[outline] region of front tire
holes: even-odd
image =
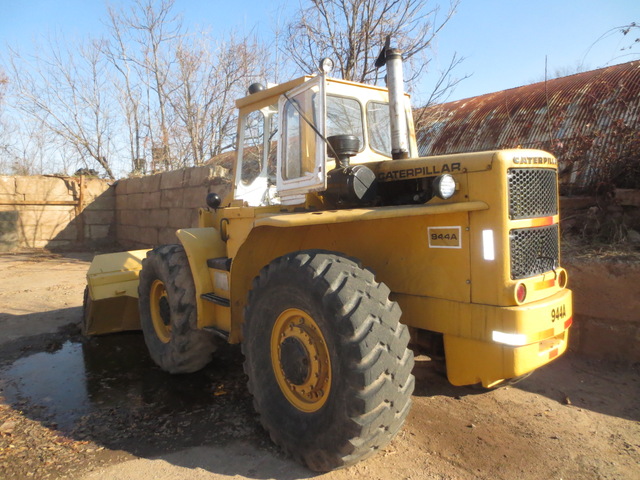
[[[390,301],[388,286],[376,282],[372,273],[362,268],[354,261],[337,254],[316,250],[292,253],[275,260],[261,271],[254,281],[245,316],[243,349],[250,390],[263,425],[277,444],[299,461],[316,471],[326,471],[350,465],[367,457],[388,443],[401,427],[409,411],[414,384],[412,352],[408,348],[409,330],[399,322],[401,312],[397,303]]]
[[[190,373],[201,369],[211,361],[211,357],[217,346],[217,340],[211,333],[197,328],[197,310],[195,300],[195,288],[186,253],[181,245],[165,245],[149,251],[143,261],[139,284],[139,307],[141,324],[146,344],[153,361],[168,373]]]

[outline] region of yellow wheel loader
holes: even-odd
[[[249,384],[262,423],[279,446],[313,470],[326,471],[355,463],[383,447],[400,429],[409,410],[414,383],[410,342],[423,346],[434,345],[444,352],[447,376],[453,385],[481,384],[487,388],[528,373],[561,355],[566,349],[573,308],[565,270],[559,265],[558,161],[547,152],[519,149],[418,158],[409,98],[402,90],[401,52],[385,48],[380,64],[386,64],[388,89],[331,78],[326,70],[269,88],[253,85],[248,96],[237,101],[239,120],[234,188],[228,199],[210,193],[199,217],[199,228],[178,230],[179,245],[97,256],[89,269],[84,325],[87,335],[141,328],[152,359],[170,373],[192,372],[206,366],[220,341],[242,344]]]

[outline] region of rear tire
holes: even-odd
[[[195,287],[185,251],[181,245],[165,245],[149,251],[142,264],[139,286],[139,307],[142,330],[150,355],[156,364],[169,373],[190,373],[201,369],[211,361],[211,357],[217,346],[217,340],[211,333],[197,328],[197,310],[195,300]]]
[[[407,327],[399,323],[401,312],[397,303],[389,301],[389,287],[375,281],[373,274],[352,260],[330,252],[314,250],[292,253],[274,260],[254,280],[245,315],[243,349],[250,390],[263,425],[275,443],[299,461],[315,471],[327,471],[353,464],[369,456],[387,444],[400,429],[410,408],[414,379],[412,374],[413,354],[408,348],[409,335]]]

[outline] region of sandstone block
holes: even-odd
[[[72,206],[46,206],[26,206],[20,209],[20,221],[22,225],[31,225],[56,226],[69,224],[75,217],[75,208]]]
[[[85,203],[84,210],[112,210],[116,209],[116,195],[111,194],[107,194],[108,190],[104,194],[94,198],[88,203]]]
[[[172,190],[162,190],[161,195],[160,208],[179,208],[183,207],[183,199],[184,193],[183,189],[176,189]]]
[[[615,189],[615,195],[616,199],[620,205],[640,207],[640,189]]]
[[[180,243],[176,235],[176,229],[170,228],[160,228],[159,231],[158,240],[158,244],[161,245],[173,244]]]
[[[51,240],[47,242],[46,242],[44,246],[39,248],[45,248],[51,250],[53,250],[63,248],[67,248],[73,245],[74,245],[75,242],[67,240]]]
[[[84,201],[87,203],[91,202],[95,198],[106,195],[115,195],[115,188],[112,186],[105,180],[94,178],[85,179],[84,188]]]
[[[99,240],[108,239],[110,236],[110,225],[87,225],[85,228],[85,240]]]
[[[191,226],[191,209],[183,208],[170,208],[169,211],[168,224],[166,225],[174,230],[180,228],[186,228]]]
[[[214,175],[214,171],[213,167],[209,166],[199,166],[186,169],[185,174],[185,184],[190,187],[208,185]]]
[[[160,207],[161,201],[161,191],[156,191],[154,192],[141,193],[141,202],[140,207],[143,209],[156,209]]]
[[[564,197],[560,197],[560,210],[574,210],[585,209],[595,205],[597,200],[592,196],[570,197],[566,197],[562,196]]]
[[[131,194],[142,193],[142,185],[143,181],[142,177],[131,177],[124,180],[126,184],[126,193]]]
[[[83,216],[83,220],[86,225],[110,225],[114,220],[115,215],[113,211],[105,210],[98,210],[94,211],[86,210],[81,214]]]
[[[15,177],[9,176],[0,176],[0,196],[5,195],[13,197],[16,193]]]
[[[148,246],[151,247],[158,245],[158,229],[153,227],[140,227],[138,233],[137,237],[134,239],[135,241]]]
[[[127,180],[125,179],[119,179],[114,185],[115,191],[115,195],[118,196],[125,195],[128,193],[127,190]]]
[[[137,193],[133,194],[128,194],[127,197],[127,208],[130,209],[142,209],[143,207],[144,198],[145,194],[140,193]]]
[[[35,201],[71,201],[75,200],[73,192],[73,187],[67,183],[64,179],[55,177],[29,176],[15,176],[16,186],[16,193],[23,194],[26,201],[34,200]]]
[[[128,195],[126,194],[117,194],[116,197],[116,210],[123,210],[128,209]]]
[[[151,222],[151,225],[155,227],[162,228],[167,227],[169,219],[169,209],[159,209],[150,210],[150,211],[148,216]]]
[[[185,174],[183,169],[167,172],[161,174],[160,187],[162,190],[180,188],[184,187],[184,178]]]
[[[141,192],[144,193],[156,192],[156,191],[160,190],[161,174],[154,174],[156,175],[151,175],[143,177],[142,176]]]
[[[132,244],[131,243],[136,241],[139,231],[140,227],[132,225],[118,225],[117,230],[117,241],[124,245]]]
[[[206,206],[206,197],[209,192],[209,188],[206,186],[200,186],[198,187],[189,187],[184,190],[184,194],[183,207],[189,208],[193,208],[197,209]]]

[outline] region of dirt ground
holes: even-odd
[[[148,358],[140,334],[132,333],[85,339],[78,332],[85,275],[91,256],[86,253],[57,255],[34,252],[0,257],[0,478],[5,479],[271,479],[290,480],[308,478],[333,480],[352,479],[640,479],[640,377],[638,369],[597,362],[569,353],[517,385],[486,392],[469,387],[451,387],[425,356],[416,357],[416,384],[412,411],[400,435],[378,455],[345,470],[317,475],[283,457],[258,424],[245,383],[239,349],[233,345],[223,349],[208,368],[193,375],[171,376],[159,370]]]

